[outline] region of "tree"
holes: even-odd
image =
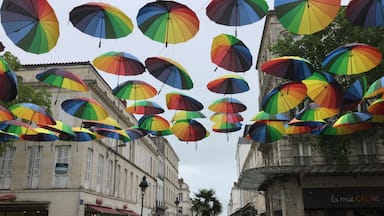
[[[207,216],[220,214],[222,211],[222,206],[220,202],[216,197],[215,195],[215,191],[212,189],[200,189],[199,192],[194,194],[195,197],[192,200],[192,209],[196,214],[197,215]]]

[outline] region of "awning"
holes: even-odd
[[[114,216],[118,216],[125,215],[112,208],[100,206],[91,205],[87,205],[85,210],[86,212],[95,213],[101,213],[101,215]]]
[[[141,215],[131,210],[123,209],[116,209],[116,210],[124,215],[129,216],[139,216]]]

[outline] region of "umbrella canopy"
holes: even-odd
[[[310,98],[314,102],[321,106],[334,109],[340,108],[343,102],[343,89],[333,76],[325,72],[315,72],[309,77],[302,81],[305,85],[307,89],[307,94]]]
[[[69,18],[74,27],[84,33],[100,39],[99,46],[101,46],[101,38],[111,39],[124,37],[128,35],[132,32],[133,26],[131,19],[118,8],[108,4],[100,2],[91,2],[78,6],[74,8],[70,11]]]
[[[209,105],[208,109],[214,112],[223,113],[236,113],[245,111],[247,109],[246,105],[241,102],[240,100],[234,98],[230,98],[224,97],[226,98],[221,98],[216,100]]]
[[[144,64],[136,57],[126,52],[109,51],[98,56],[92,62],[94,66],[98,69],[108,73],[116,75],[129,76],[142,74],[145,70]]]
[[[198,141],[203,139],[206,137],[207,131],[205,127],[199,122],[195,120],[191,119],[187,120],[181,120],[174,123],[171,128],[170,128],[172,132],[179,140],[184,141]]]
[[[370,114],[361,112],[348,112],[350,113],[346,113],[339,117],[333,125],[333,127],[338,127],[342,125],[348,125],[365,122],[371,119],[372,117]]]
[[[42,128],[35,128],[36,134],[27,134],[21,135],[21,138],[24,140],[28,141],[43,142],[48,142],[58,140],[59,138],[55,133],[49,130]]]
[[[0,105],[0,122],[11,120],[13,120],[15,117],[12,112],[11,112],[6,108]]]
[[[212,42],[211,49],[211,61],[219,67],[220,67],[233,72],[243,72],[247,71],[251,68],[252,64],[252,55],[250,51],[246,45],[239,39],[232,35],[226,34],[221,34],[215,37],[214,37]]]
[[[107,117],[107,118],[100,120],[86,120],[82,122],[83,126],[83,127],[88,128],[96,127],[97,128],[104,128],[108,129],[121,130],[122,128],[122,126],[114,119],[110,117]]]
[[[295,135],[308,133],[312,131],[313,129],[312,127],[303,125],[286,125],[285,132],[288,135]]]
[[[350,111],[356,109],[357,107],[363,100],[368,87],[367,86],[367,78],[364,76],[359,79],[355,80],[344,92],[343,97],[343,103],[341,109],[342,112]]]
[[[69,71],[65,69],[59,68],[51,68],[36,74],[36,79],[40,81],[56,87],[63,88],[71,90],[85,92],[89,90],[88,86],[86,84],[80,77]]]
[[[303,58],[296,56],[282,56],[284,57],[279,57],[269,60],[261,65],[261,70],[266,73],[274,76],[295,81],[300,81],[310,76],[314,71],[312,64],[307,60]]]
[[[242,126],[243,125],[239,122],[235,123],[229,123],[221,122],[217,123],[217,122],[212,126],[212,130],[215,132],[220,133],[228,133],[226,134],[233,132],[241,130]],[[228,136],[227,137],[228,139]]]
[[[253,140],[262,143],[267,143],[274,142],[280,139],[285,135],[285,131],[284,122],[278,121],[264,121],[260,122],[256,122],[252,124],[248,132],[249,137]]]
[[[53,48],[55,47],[59,36],[59,24],[55,13],[53,9],[50,5],[47,0],[4,0],[1,7],[1,22],[8,37],[12,40],[15,45],[28,52],[38,54],[49,52]]]
[[[370,114],[377,115],[384,115],[384,98],[380,98],[376,100],[373,103],[368,106],[368,111]]]
[[[352,134],[358,131],[366,130],[372,127],[372,124],[366,122],[362,122],[360,123],[350,124],[346,124],[340,125],[336,127],[332,126],[332,124],[327,124],[322,127],[320,131],[320,134],[325,135],[335,136],[338,135],[345,135]]]
[[[368,71],[376,67],[380,63],[382,59],[382,55],[380,51],[376,48],[362,43],[349,43],[335,49],[330,53],[326,55],[321,64],[324,70],[338,75],[350,75],[363,73]]]
[[[166,94],[166,100],[167,108],[172,110],[176,110],[195,111],[199,111],[203,109],[204,108],[203,104],[196,99],[187,95],[177,92],[171,92]]]
[[[382,76],[382,77],[374,81],[369,87],[367,91],[364,96],[366,98],[370,98],[378,95],[384,93],[384,76]]]
[[[137,101],[135,102],[131,105],[127,106],[126,111],[130,113],[136,114],[151,115],[164,113],[164,109],[158,104],[156,102],[145,100],[140,100],[142,101]]]
[[[55,120],[48,114],[46,110],[40,106],[32,103],[18,103],[20,104],[15,104],[10,107],[9,108],[9,109],[14,115],[23,119],[26,120],[34,122],[38,124],[55,124]]]
[[[125,131],[130,139],[131,139],[131,141],[138,139],[142,137],[143,137],[148,134],[148,131],[140,128],[136,126],[135,126],[125,129]]]
[[[0,74],[2,74],[6,72],[10,71],[10,68],[6,60],[0,56]]]
[[[132,140],[130,138],[128,135],[125,130],[121,129],[119,130],[115,129],[101,128],[93,128],[93,131],[100,135],[104,137],[107,137],[116,140],[120,140],[124,142],[128,142]]]
[[[112,90],[113,94],[117,97],[121,99],[133,100],[137,100],[148,99],[153,97],[157,94],[157,90],[151,85],[143,81],[139,80],[129,80],[120,84]]]
[[[312,128],[318,128],[323,126],[327,122],[324,120],[301,120],[296,118],[292,118],[288,123],[288,125],[301,126],[308,126]]]
[[[11,101],[15,99],[18,93],[18,84],[16,74],[12,71],[7,71],[9,72],[1,73],[0,74],[0,100],[5,101]]]
[[[150,134],[150,135],[158,137],[171,135],[173,134],[170,128],[167,128],[169,129],[158,131],[148,130],[148,134]]]
[[[170,128],[170,125],[168,121],[162,117],[158,115],[147,115],[141,117],[138,122],[138,127],[142,129],[153,131],[162,131],[166,130]]]
[[[299,82],[289,82],[280,85],[272,90],[263,98],[262,102],[262,106],[263,110],[269,113],[273,114],[286,112],[300,104],[304,99],[307,95],[307,88],[303,83]]]
[[[345,14],[347,19],[351,24],[359,26],[368,27],[376,27],[383,26],[384,24],[384,4],[382,0],[351,0],[348,4]]]
[[[0,131],[0,141],[5,142],[18,140],[20,138],[17,134],[5,132],[1,130]]]
[[[16,134],[18,136],[20,136],[24,134],[35,134],[37,133],[34,128],[33,128],[28,124],[25,123],[21,121],[15,120],[10,120],[8,121],[0,122],[0,130],[4,131],[4,132]]]
[[[210,116],[210,120],[216,123],[237,123],[243,121],[244,119],[242,115],[238,113],[215,113]]]
[[[165,84],[178,89],[184,89],[188,90],[193,88],[193,82],[189,74],[184,67],[177,62],[169,58],[163,57],[150,57],[145,60],[145,65],[147,69],[151,75]]]
[[[289,121],[289,118],[285,115],[280,113],[272,114],[268,113],[264,111],[260,111],[254,115],[250,120],[253,121],[267,121],[265,120],[272,121]]]
[[[60,140],[68,141],[85,142],[90,141],[96,139],[96,133],[93,132],[88,129],[79,127],[73,127],[72,130],[74,132],[75,136],[69,136],[65,134],[60,134],[59,137]]]
[[[310,103],[310,104],[301,110],[295,117],[296,119],[306,121],[318,121],[326,119],[334,116],[340,113],[338,108],[330,108],[319,106],[318,104],[314,103]]]
[[[59,134],[59,136],[62,134],[66,136],[75,136],[75,134],[72,129],[72,127],[65,123],[61,121],[56,120],[55,122],[56,123],[51,125],[47,124],[39,124],[38,126],[42,128],[46,129]]]
[[[62,109],[69,114],[78,118],[86,120],[100,120],[104,119],[108,117],[108,113],[104,107],[98,102],[95,100],[91,98],[80,97],[76,97],[74,98],[68,99],[62,102],[61,105]]]
[[[169,42],[169,44],[175,44],[185,42],[189,40],[195,36],[199,29],[199,20],[194,11],[193,11],[185,5],[174,1],[156,1],[148,3],[140,9],[136,18],[139,29],[148,37],[153,40],[158,42],[163,43],[167,46]]]
[[[170,121],[173,122],[181,120],[195,119],[198,118],[206,118],[206,116],[200,111],[191,111],[181,110],[177,110],[174,115]]]
[[[311,34],[322,30],[330,24],[335,18],[340,8],[341,4],[341,0],[274,0],[274,8],[277,17],[280,23],[288,30],[296,34]]]
[[[218,78],[209,82],[207,85],[207,87],[210,91],[221,94],[233,94],[242,93],[247,91],[250,89],[247,81],[242,77],[238,75],[232,74],[228,74],[230,75],[225,75]]]

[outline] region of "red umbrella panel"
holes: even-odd
[[[198,141],[203,139],[206,137],[207,131],[205,127],[199,122],[195,120],[191,119],[189,120],[181,120],[174,123],[171,128],[172,132],[179,140],[184,141]]]
[[[11,112],[6,108],[0,105],[0,122],[4,121],[13,120],[15,117],[12,112]]]
[[[230,75],[225,75],[218,78],[209,82],[207,85],[207,87],[210,91],[221,94],[234,94],[246,92],[250,89],[247,81],[242,77],[238,75],[232,74],[228,74]]]
[[[368,106],[368,112],[374,115],[384,115],[384,98],[380,98],[376,100],[373,103]]]
[[[204,108],[203,104],[196,99],[190,96],[177,92],[171,92],[166,94],[166,100],[167,108],[172,110],[176,110],[195,111],[199,111],[203,109]]]
[[[241,102],[240,100],[234,98],[230,98],[224,97],[226,98],[221,98],[216,100],[209,105],[208,109],[214,112],[225,113],[237,113],[245,111],[247,109],[246,105]]]

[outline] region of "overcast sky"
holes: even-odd
[[[165,99],[166,92],[177,91],[192,96],[204,104],[205,108],[202,112],[208,117],[207,119],[197,119],[212,133],[209,137],[196,143],[192,142],[187,143],[178,141],[173,135],[167,137],[180,158],[179,174],[190,186],[191,196],[201,188],[214,189],[218,198],[223,203],[223,215],[226,215],[230,192],[233,182],[238,180],[235,157],[236,145],[239,136],[242,136],[243,130],[229,134],[229,140],[226,134],[211,132],[212,124],[208,116],[214,114],[207,107],[215,100],[225,96],[210,92],[206,87],[207,83],[223,75],[232,73],[220,68],[214,73],[215,66],[210,59],[210,51],[212,38],[222,33],[234,34],[236,28],[219,25],[209,20],[205,14],[205,8],[208,4],[209,0],[179,0],[178,2],[185,4],[195,11],[200,21],[200,29],[196,36],[187,42],[174,45],[170,44],[167,48],[162,44],[154,41],[145,36],[137,26],[136,16],[139,9],[150,1],[138,0],[125,1],[113,0],[107,0],[101,1],[118,7],[130,17],[134,25],[133,32],[123,39],[102,40],[101,48],[98,47],[99,39],[85,34],[74,28],[69,21],[69,12],[75,7],[87,2],[78,0],[55,1],[48,0],[55,10],[60,23],[60,36],[57,46],[48,53],[39,55],[27,53],[14,45],[5,34],[2,27],[0,31],[0,37],[7,50],[18,56],[23,64],[36,64],[56,62],[68,62],[91,61],[100,54],[110,51],[122,51],[130,53],[140,59],[143,63],[147,57],[164,56],[172,59],[184,66],[191,76],[194,82],[194,88],[190,90],[179,90],[165,85],[159,95],[152,99],[166,108]],[[258,112],[258,79],[255,65],[265,18],[259,22],[238,28],[237,37],[245,43],[253,55],[253,64],[250,70],[240,74],[247,80],[251,90],[245,93],[232,96],[247,105],[247,110],[241,114],[245,117],[243,125],[251,123],[249,119]],[[147,72],[141,75],[133,77],[120,77],[120,82],[131,79],[139,79],[150,83],[158,89],[162,86],[161,82],[154,78]],[[101,75],[108,81],[113,89],[116,84],[116,76],[100,71]],[[169,120],[175,111],[167,111],[163,116]],[[273,9],[273,0],[268,0],[269,9]],[[348,1],[344,0],[344,4]]]

